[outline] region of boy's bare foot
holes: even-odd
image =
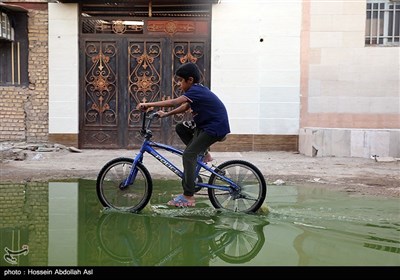
[[[204,156],[203,161],[205,163],[206,163],[210,162],[214,160],[209,152]]]

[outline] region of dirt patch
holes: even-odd
[[[295,185],[315,184],[322,187],[336,188],[347,192],[392,197],[400,197],[400,161],[378,162],[373,159],[362,158],[316,157],[308,157],[297,153],[272,151],[274,152],[214,152],[213,156],[216,160],[212,163],[217,165],[227,160],[238,159],[249,161],[259,168],[270,185],[280,183]],[[33,181],[42,181],[72,179],[95,179],[102,166],[108,161],[117,157],[134,157],[135,151],[129,150],[96,150],[92,149],[76,150],[58,147],[57,149],[42,149],[41,151],[25,149],[21,151],[23,155],[12,157],[2,154],[0,166],[0,183],[10,182],[17,183]],[[147,155],[144,159],[145,165],[154,179],[176,179],[175,175],[156,160]],[[170,161],[181,167],[181,161],[179,157],[169,155]]]

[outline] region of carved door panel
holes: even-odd
[[[122,108],[120,102],[125,90],[121,84],[120,77],[124,76],[119,70],[121,69],[120,65],[122,61],[121,54],[121,41],[113,40],[105,40],[101,41],[85,40],[81,45],[81,63],[82,67],[80,105],[80,133],[79,137],[80,147],[85,148],[118,148],[122,147],[122,139],[120,133]]]
[[[181,21],[176,24],[172,21],[144,21],[147,26],[145,34],[125,36],[112,34],[93,36],[82,36],[80,42],[81,48],[80,59],[81,63],[80,94],[80,117],[79,148],[138,148],[143,140],[137,136],[141,126],[140,112],[135,107],[140,102],[149,102],[174,98],[182,94],[177,85],[174,73],[180,65],[189,61],[197,64],[203,73],[202,83],[209,87],[209,43],[207,31],[208,22],[203,21],[198,24],[203,36],[196,36],[193,28],[194,24]],[[185,113],[156,121],[152,127],[154,140],[184,148],[183,144],[175,132],[175,124],[190,117],[190,113]],[[155,108],[167,110],[172,108]]]
[[[200,69],[205,69],[204,53],[206,46],[205,42],[200,41],[180,40],[175,41],[169,38],[162,41],[151,40],[143,42],[130,41],[128,44],[129,53],[128,84],[129,104],[128,113],[129,118],[128,125],[128,147],[138,147],[141,143],[141,139],[138,140],[136,136],[141,126],[140,112],[136,110],[136,105],[140,102],[150,102],[176,98],[182,94],[178,86],[174,73],[179,66],[189,61],[197,64]],[[168,118],[160,119],[153,123],[152,129],[154,140],[173,145],[182,148],[183,144],[175,132],[175,125],[179,122],[191,118],[190,112],[175,115]],[[204,70],[203,70],[201,83],[205,81]],[[155,109],[170,110],[173,108],[156,108]]]
[[[137,136],[142,124],[141,112],[136,109],[137,104],[141,102],[149,102],[162,100],[167,98],[166,94],[168,86],[168,82],[165,77],[170,76],[167,70],[164,52],[166,48],[165,40],[130,40],[128,43],[128,78],[127,85],[129,98],[127,111],[128,121],[127,127],[128,131],[127,144],[129,148],[133,148],[138,147],[143,140]],[[158,141],[162,138],[163,132],[161,124],[161,120],[157,120],[152,124],[153,139]],[[165,128],[165,133],[168,133],[169,128]]]

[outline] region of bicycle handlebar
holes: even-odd
[[[150,119],[155,119],[160,117],[161,116],[157,113],[159,112],[153,112],[155,113],[151,113],[150,116],[147,117]]]
[[[158,118],[160,117],[158,113],[156,112],[150,113],[148,116],[148,111],[143,111],[142,114],[142,126],[141,131],[140,131],[142,136],[150,135],[151,137],[151,132],[149,129],[153,120]],[[149,120],[146,126],[146,119],[148,119]]]

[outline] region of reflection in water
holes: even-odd
[[[264,218],[230,214],[210,216],[198,216],[172,217],[113,212],[103,214],[98,224],[97,235],[101,250],[110,257],[109,265],[162,266],[207,266],[216,258],[232,264],[246,263],[256,256],[265,243],[263,229],[268,223]]]
[[[183,209],[155,207],[149,207],[146,213],[141,214],[123,213],[104,210],[97,198],[93,181],[80,180],[79,182],[58,182],[19,184],[15,185],[0,184],[0,201],[7,201],[1,204],[0,219],[0,244],[2,253],[0,265],[5,267],[10,266],[172,266],[180,265],[207,266],[217,259],[227,263],[246,263],[259,253],[265,242],[263,229],[269,223],[264,216],[217,212],[214,208],[206,204],[194,209]]]
[[[332,265],[349,266],[400,266],[400,205],[398,199],[351,194],[335,191],[325,187],[303,186],[299,188],[292,186],[270,188],[269,204],[270,208],[268,219],[271,224],[267,229],[268,242],[269,250],[274,251],[274,246],[269,244],[268,241],[274,238],[272,233],[268,229],[273,228],[275,223],[285,227],[293,227],[293,230],[281,230],[282,234],[295,231],[299,232],[291,239],[297,258],[288,263],[300,266]]]
[[[342,265],[357,266],[371,265],[400,266],[400,209],[398,199],[393,199],[351,195],[317,187],[269,186],[266,203],[270,212],[266,215],[237,213],[218,211],[211,206],[206,195],[198,195],[195,208],[181,209],[166,207],[165,202],[182,189],[179,183],[167,181],[156,181],[151,203],[141,214],[121,213],[103,209],[97,198],[94,181],[80,180],[78,181],[17,184],[0,184],[0,267],[43,266],[190,266],[334,266]]]

